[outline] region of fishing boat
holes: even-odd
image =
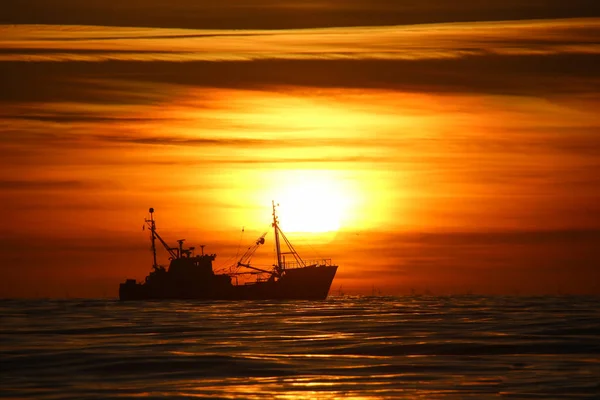
[[[288,299],[317,300],[326,299],[338,267],[332,263],[331,259],[324,259],[307,262],[303,260],[280,228],[275,203],[273,201],[272,224],[274,235],[277,260],[272,269],[260,268],[249,263],[257,249],[265,243],[266,232],[255,241],[228,272],[215,273],[212,266],[217,254],[205,254],[203,244],[201,248],[201,254],[194,254],[195,247],[184,248],[185,239],[177,240],[178,246],[170,246],[157,232],[153,208],[149,208],[149,217],[145,219],[145,226],[149,228],[153,255],[153,269],[143,282],[138,282],[134,279],[128,279],[119,286],[119,300],[187,299],[214,300],[284,300]],[[167,268],[157,263],[157,241],[161,244],[169,255],[170,264]],[[240,283],[238,279],[241,275],[250,276],[252,280]],[[281,244],[283,240],[288,251],[282,251]],[[292,255],[293,261],[286,261],[286,256]]]

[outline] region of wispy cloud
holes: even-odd
[[[587,17],[600,15],[600,7],[595,0],[572,0],[568,1],[550,0],[525,1],[521,0],[465,0],[450,3],[446,0],[432,0],[417,2],[378,0],[344,0],[300,1],[294,2],[275,0],[222,0],[215,4],[213,0],[147,0],[143,2],[112,0],[94,1],[87,3],[76,0],[45,0],[43,1],[13,2],[7,5],[0,16],[0,23],[18,24],[95,25],[161,27],[220,29],[278,29],[353,26],[386,26],[404,24],[417,24],[437,22],[543,19],[562,17]]]
[[[58,180],[54,179],[34,180],[30,180],[0,179],[0,190],[9,190],[13,191],[18,190],[40,190],[44,191],[49,190],[78,190],[88,188],[97,187],[97,182],[77,180]]]
[[[100,27],[79,26],[66,28],[61,26],[14,25],[1,27],[0,61],[74,61],[97,62],[115,60],[122,61],[169,62],[203,61],[219,62],[265,60],[411,60],[460,58],[492,54],[503,55],[600,54],[600,19],[584,19],[544,20],[437,24],[433,25],[272,30],[200,30]]]

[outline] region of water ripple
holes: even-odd
[[[552,398],[592,399],[600,396],[600,299],[592,297],[413,297],[340,297],[321,302],[201,302],[187,301],[124,303],[108,300],[0,300],[0,354],[2,365],[0,398],[67,399],[128,398],[235,398],[254,399],[277,398],[443,399]]]

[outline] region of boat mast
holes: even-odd
[[[171,259],[175,259],[179,258],[183,256],[182,251],[182,247],[180,242],[180,248],[173,248],[168,245],[161,237],[156,230],[155,221],[153,217],[154,209],[150,208],[149,210],[150,214],[150,219],[144,219],[149,228],[152,234],[151,238],[153,255],[154,263],[154,267],[158,267],[156,251],[156,246],[155,241],[158,239],[170,255]],[[192,250],[190,247],[190,251]]]
[[[280,273],[283,269],[283,266],[280,247],[279,234],[278,219],[276,215],[276,208],[274,200],[272,200],[273,214],[272,212],[273,218],[273,223],[272,225],[274,229],[277,258],[277,268]]]
[[[156,231],[155,222],[153,218],[154,209],[150,207],[149,211],[150,215],[150,220],[146,219],[146,222],[149,223],[150,228],[152,236],[151,237],[152,246],[153,258],[153,267],[156,268],[158,267],[157,262],[157,258],[155,242],[156,238]]]

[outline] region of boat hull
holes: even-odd
[[[160,284],[140,283],[130,280],[120,285],[119,292],[120,300],[194,299],[207,300],[283,300],[291,299],[306,300],[322,300],[326,299],[337,270],[337,266],[333,265],[325,266],[311,266],[286,270],[284,275],[278,280],[273,279],[244,285],[232,285],[229,275],[214,275],[195,280],[162,280]]]

